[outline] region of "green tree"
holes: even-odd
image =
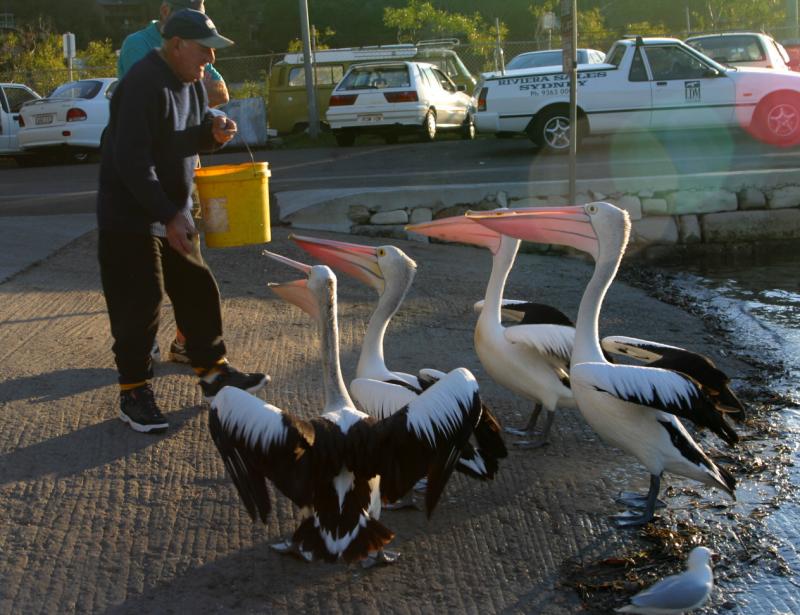
[[[58,85],[66,81],[67,73],[63,59],[62,40],[60,35],[53,34],[41,26],[23,28],[18,31],[6,34],[0,49],[0,79],[25,83],[42,94],[46,94]]]
[[[605,20],[599,8],[583,9],[579,8],[577,24],[579,47],[606,49],[613,41],[618,35],[606,26]],[[545,36],[544,23],[544,17],[548,12],[560,18],[560,3],[556,0],[546,0],[542,3],[529,6],[529,11],[533,17],[536,24],[536,39],[543,42]],[[560,29],[558,27],[553,30],[551,39],[548,39],[553,47],[561,47]]]
[[[116,68],[117,58],[110,38],[98,41],[90,41],[85,49],[77,53],[78,59],[82,67],[79,74],[81,78],[114,76],[116,73]]]

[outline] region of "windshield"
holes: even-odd
[[[101,81],[89,80],[68,83],[58,87],[50,94],[49,98],[91,99],[96,96],[101,89],[103,84]]]
[[[716,61],[724,64],[734,62],[760,62],[766,59],[764,52],[756,37],[747,35],[739,36],[729,36],[711,37],[687,41],[687,44]]]
[[[408,71],[405,65],[399,66],[366,66],[354,68],[347,74],[337,88],[337,91],[360,89],[376,89],[396,87],[410,87],[410,80]]]

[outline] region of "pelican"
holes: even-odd
[[[542,409],[547,410],[544,429],[531,441],[517,442],[518,445],[535,447],[546,444],[557,407],[575,407],[569,384],[568,371],[575,330],[568,318],[557,309],[539,304],[526,303],[526,317],[531,321],[535,315],[539,319],[537,323],[505,327],[502,323],[502,317],[514,305],[522,302],[504,302],[502,297],[507,278],[515,260],[520,241],[487,228],[464,216],[457,216],[409,226],[407,230],[434,238],[471,244],[487,248],[492,254],[492,268],[474,335],[475,350],[484,368],[497,383],[535,404],[525,429],[506,428],[507,432],[523,436],[535,434],[535,427]]]
[[[650,488],[643,502],[642,514],[628,513],[615,517],[618,527],[641,526],[653,519],[662,475],[665,471],[690,478],[725,491],[734,499],[735,480],[729,472],[718,466],[705,454],[679,421],[679,416],[709,428],[729,444],[736,443],[738,436],[725,420],[724,415],[693,378],[680,373],[655,367],[612,364],[605,359],[598,337],[599,316],[603,299],[617,272],[630,232],[628,213],[608,203],[596,202],[580,206],[534,208],[504,212],[469,212],[467,216],[500,233],[535,242],[569,246],[588,253],[595,259],[594,271],[581,299],[576,324],[575,341],[570,364],[570,382],[579,410],[590,425],[605,441],[635,456],[650,473]]]
[[[301,509],[302,521],[290,540],[273,546],[277,551],[293,553],[307,561],[362,561],[362,565],[395,561],[396,555],[383,551],[395,534],[379,522],[381,499],[394,500],[407,493],[418,479],[427,474],[426,509],[430,517],[458,459],[459,451],[480,419],[481,407],[477,384],[470,371],[462,368],[452,371],[393,415],[379,420],[357,410],[347,392],[340,371],[336,303],[336,277],[327,266],[311,267],[269,252],[270,257],[304,271],[308,277],[291,283],[270,285],[275,293],[309,313],[319,324],[323,372],[324,405],[321,416],[306,421],[236,388],[224,387],[213,402],[209,416],[209,428],[215,444],[251,518],[265,523],[271,507],[267,484],[268,480]]]
[[[416,263],[397,247],[389,245],[376,247],[292,234],[291,238],[302,248],[323,262],[351,276],[373,288],[379,295],[378,303],[369,320],[356,369],[356,378],[351,382],[350,391],[358,403],[371,415],[379,418],[392,414],[416,397],[445,374],[441,371],[428,368],[420,370],[417,376],[387,368],[384,357],[384,337],[390,321],[401,305],[413,281],[416,271]],[[478,449],[469,444],[464,446],[457,470],[477,479],[492,479],[498,468],[498,459],[506,457],[507,452],[501,436],[499,424],[489,409],[484,406],[480,423],[474,431]],[[409,505],[411,500],[405,499],[399,505]]]

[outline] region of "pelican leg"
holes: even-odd
[[[313,554],[310,552],[303,552],[299,544],[293,541],[285,540],[278,543],[274,543],[270,545],[271,549],[283,555],[289,555],[294,556],[306,562],[310,562],[313,561]]]
[[[651,475],[650,480],[650,488],[646,497],[646,501],[643,512],[639,515],[629,512],[613,516],[616,525],[621,528],[638,527],[646,524],[653,520],[660,487],[661,475]]]
[[[414,487],[414,491],[421,493],[425,493],[427,489],[427,477],[423,477],[416,483]]]
[[[525,437],[537,434],[537,432],[535,428],[542,409],[542,404],[537,403],[534,408],[525,427],[522,429],[507,427],[503,428],[507,433],[518,436]]]
[[[394,502],[383,504],[383,510],[399,510],[408,508],[417,510],[421,510],[414,500],[414,491],[413,489]]]
[[[396,562],[400,556],[400,552],[389,551],[382,549],[373,553],[372,553],[366,558],[361,561],[362,568],[366,569],[371,568],[378,564],[388,565]]]
[[[546,416],[544,428],[533,440],[526,440],[514,442],[515,446],[522,448],[537,448],[549,444],[549,433],[554,419],[555,411],[547,409],[546,412]]]
[[[629,508],[644,509],[647,503],[647,494],[643,495],[632,492],[622,492],[614,499],[619,503],[629,507]],[[656,509],[666,508],[666,503],[662,500],[657,498],[655,505]]]

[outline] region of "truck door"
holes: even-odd
[[[644,52],[652,74],[653,109],[651,117],[651,127],[656,129],[728,126],[734,122],[735,90],[733,82],[724,72],[719,71],[688,51],[676,45],[647,46]]]

